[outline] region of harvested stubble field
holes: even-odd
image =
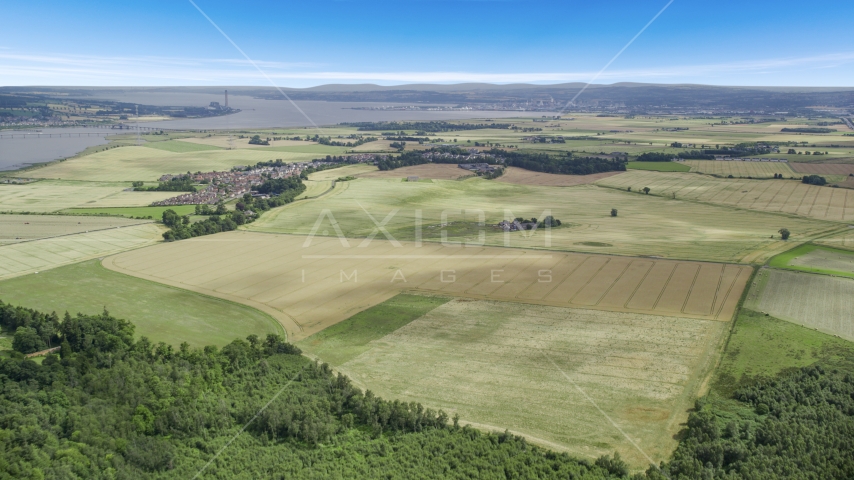
[[[342,183],[331,193],[311,202],[299,202],[270,211],[245,228],[255,231],[278,233],[310,234],[319,218],[325,217],[316,233],[335,235],[330,216],[345,236],[363,238],[373,234],[374,224],[364,211],[368,211],[379,223],[394,211],[384,226],[396,239],[413,241],[416,237],[416,218],[421,214],[423,239],[438,242],[445,231],[450,240],[476,242],[483,231],[485,243],[491,245],[686,259],[731,262],[762,262],[771,256],[791,248],[791,244],[770,237],[784,225],[793,232],[793,241],[811,238],[838,229],[839,225],[729,208],[617,191],[592,185],[581,185],[569,188],[517,185],[473,178],[460,181],[437,180],[411,183],[388,179],[363,179]],[[546,245],[544,232],[513,232],[507,235],[494,225],[504,219],[544,217],[547,209],[565,225],[551,230],[551,246]],[[634,172],[627,172],[601,181],[617,180]],[[478,227],[479,212],[483,212],[485,227]],[[611,208],[618,209],[619,217],[610,217]]]
[[[106,308],[112,315],[133,322],[137,336],[146,336],[154,342],[162,341],[176,347],[185,341],[192,346],[200,348],[209,345],[222,346],[253,333],[263,338],[269,333],[282,334],[282,329],[274,319],[254,309],[235,303],[163,285],[110,271],[102,267],[98,260],[90,260],[41,272],[37,275],[26,275],[0,282],[0,297],[4,302],[48,312],[54,311],[61,315],[66,311],[70,313],[99,314]]]
[[[444,246],[437,243],[424,244],[402,243],[396,248],[391,242],[376,239],[361,248],[356,241],[345,248],[339,238],[272,235],[238,231],[163,244],[106,258],[103,265],[120,272],[250,305],[279,318],[293,340],[301,339],[407,289],[470,298],[644,313],[729,321],[752,269],[746,266],[485,247]]]
[[[778,318],[813,328],[826,333],[837,335],[854,342],[854,279],[835,277],[824,275],[769,269],[764,269],[757,277],[754,285],[750,291],[745,306],[755,310],[768,313]]]
[[[622,175],[598,181],[599,185],[625,190],[629,187],[636,192],[645,187],[649,187],[652,195],[670,197],[675,193],[677,199],[685,199],[700,202],[718,204],[759,211],[782,213],[838,222],[847,221],[854,221],[854,191],[843,189],[808,185],[792,180],[765,180],[725,179],[695,174],[659,173],[633,171]],[[798,234],[796,229],[788,227],[793,233],[793,237]]]
[[[44,270],[93,258],[100,257],[152,244],[162,239],[162,227],[151,222],[138,225],[109,229],[13,244],[0,247],[0,278],[6,278]]]
[[[765,178],[773,178],[775,174],[781,174],[786,178],[797,176],[787,163],[773,162],[751,162],[729,161],[699,160],[686,160],[683,163],[691,168],[691,172],[722,176]]]
[[[495,180],[499,182],[524,185],[543,186],[557,186],[562,187],[589,184],[601,179],[606,178],[623,173],[624,172],[609,172],[587,175],[565,175],[536,172],[514,167],[507,167],[503,175]]]
[[[580,389],[657,463],[668,458],[676,444],[675,437],[716,361],[729,323],[685,318],[459,299],[441,305],[422,317],[369,344],[365,352],[337,367],[360,385],[386,397],[412,401],[460,415],[462,422],[488,430],[508,429],[541,444],[585,458],[594,458],[617,450],[634,468],[646,467],[648,462],[578,389]]]
[[[247,149],[233,150],[211,150],[180,153],[145,147],[131,146],[116,148],[55,163],[33,171],[29,175],[36,178],[95,181],[155,181],[164,174],[172,174],[201,171],[229,171],[233,166],[254,164],[258,162],[280,159],[286,162],[308,161],[318,157],[318,153],[304,153]]]
[[[103,183],[64,181],[38,181],[23,185],[0,185],[0,211],[9,212],[35,212],[44,213],[53,212],[69,208],[75,208],[101,206],[143,206],[155,201],[174,196],[174,192],[124,192],[131,185],[122,183]]]
[[[791,163],[791,169],[800,174],[836,175],[844,175],[846,176],[854,174],[854,164],[833,164],[811,163]]]
[[[452,164],[426,164],[422,165],[411,166],[385,171],[375,170],[357,175],[361,178],[388,179],[404,179],[411,176],[416,176],[422,179],[433,179],[452,180],[473,175],[470,171],[461,169],[458,165]]]
[[[40,239],[81,233],[137,224],[141,221],[112,217],[86,217],[39,215],[12,215],[0,215],[0,245],[16,243]]]

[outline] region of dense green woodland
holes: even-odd
[[[428,150],[420,151],[406,151],[395,157],[387,156],[376,156],[375,160],[379,170],[391,170],[403,167],[432,163],[447,163],[451,164],[470,163],[478,163],[501,164],[539,172],[560,174],[583,175],[614,171],[626,171],[626,162],[618,159],[605,159],[597,157],[574,157],[568,152],[559,156],[553,156],[543,153],[528,153],[507,151],[502,149],[493,149],[482,152],[487,155],[467,160],[468,151],[458,147],[437,147]],[[431,154],[449,154],[444,157]]]
[[[598,479],[617,478],[625,473],[625,466],[619,459],[604,457],[594,462],[579,461],[526,444],[524,439],[508,434],[485,434],[449,421],[447,415],[415,404],[387,401],[353,387],[349,380],[304,357],[298,349],[274,335],[237,340],[222,348],[189,349],[185,343],[177,350],[162,343],[154,345],[145,338],[134,341],[134,326],[105,312],[94,316],[66,316],[57,329],[62,353],[46,357],[41,365],[18,354],[0,361],[0,478],[119,478],[191,478],[211,460],[201,478],[560,478]],[[246,424],[246,430],[217,457],[217,453]]]

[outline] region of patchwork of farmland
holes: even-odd
[[[144,248],[105,259],[104,266],[117,271],[254,306],[281,320],[292,339],[301,339],[407,289],[483,299],[643,313],[729,321],[752,269],[744,266],[541,251],[479,247],[446,246],[436,243],[422,245],[375,240],[344,248],[345,239],[233,232]]]
[[[6,278],[44,270],[93,258],[112,254],[152,244],[162,239],[162,227],[152,223],[145,223],[139,225],[115,228],[13,244],[0,246],[0,278]]]
[[[415,402],[461,415],[462,422],[490,430],[508,429],[541,444],[585,458],[594,458],[617,450],[633,467],[647,467],[648,461],[599,410],[603,412],[656,462],[666,459],[676,444],[674,438],[714,364],[729,323],[723,322],[641,314],[457,299],[435,308],[422,317],[365,346],[365,352],[336,367],[358,383],[381,396]],[[311,338],[301,344],[311,352]]]
[[[726,177],[730,175],[734,177],[773,178],[775,174],[780,174],[787,178],[795,176],[795,172],[790,168],[788,163],[772,162],[752,162],[730,161],[698,160],[686,160],[683,163],[691,168],[691,172],[708,174]]]
[[[620,174],[621,172],[609,172],[587,175],[567,175],[536,172],[515,167],[507,167],[503,175],[495,180],[499,182],[524,185],[545,186],[572,186],[592,183],[598,180]]]
[[[82,217],[39,215],[20,215],[9,214],[0,216],[0,245],[30,241],[44,238],[61,236],[124,226],[140,224],[139,220],[110,217]]]
[[[854,191],[845,189],[813,186],[790,180],[775,180],[759,181],[739,179],[722,179],[699,175],[694,175],[632,171],[622,175],[598,181],[596,184],[624,190],[630,187],[636,192],[648,186],[651,190],[650,194],[676,198],[738,207],[753,210],[798,215],[823,220],[838,221],[854,221]]]
[[[138,146],[116,148],[55,163],[29,173],[36,178],[95,181],[155,181],[164,174],[174,174],[192,171],[228,170],[237,165],[247,165],[269,160],[280,159],[286,162],[308,161],[318,157],[319,153],[307,153],[280,151],[268,151],[251,149],[229,150],[208,150],[179,153],[158,149]]]
[[[768,313],[778,318],[817,329],[823,332],[837,335],[848,340],[854,341],[854,279],[771,269],[764,269],[757,278],[756,286],[751,289],[746,305],[760,311]]]
[[[337,227],[347,237],[365,237],[376,234],[374,220],[395,238],[402,240],[416,240],[418,222],[422,223],[421,234],[424,240],[440,241],[444,234],[448,240],[526,248],[537,248],[628,255],[731,262],[759,262],[790,248],[790,244],[771,237],[784,225],[793,232],[793,240],[808,239],[828,233],[840,226],[808,219],[786,218],[773,215],[617,191],[592,185],[581,185],[569,188],[516,185],[474,178],[461,181],[438,180],[414,183],[397,180],[363,179],[339,184],[333,192],[312,202],[299,202],[270,211],[246,228],[257,232],[334,235]],[[543,231],[506,233],[494,226],[503,219],[542,217],[550,214],[562,221],[563,226],[551,230],[548,243]],[[616,180],[636,172],[627,172],[601,181]],[[610,216],[611,208],[618,209],[618,217]],[[477,226],[481,219],[486,226]]]
[[[0,211],[7,212],[32,212],[47,213],[72,208],[100,206],[143,206],[155,201],[173,196],[174,192],[124,192],[131,185],[122,183],[101,183],[66,181],[40,181],[22,185],[8,185],[0,184]]]

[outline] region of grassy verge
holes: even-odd
[[[405,294],[399,294],[391,299],[357,314],[344,321],[323,330],[298,343],[299,347],[307,352],[318,356],[324,361],[336,365],[341,365],[369,349],[368,344],[372,341],[377,340],[448,302],[451,298]]]
[[[224,345],[237,338],[244,338],[251,333],[263,337],[270,333],[283,334],[283,329],[274,319],[261,312],[246,306],[128,276],[105,269],[96,259],[0,282],[0,298],[5,302],[45,311],[94,314],[106,309],[114,316],[126,319],[135,324],[138,335],[177,346],[185,341],[192,346]]]
[[[808,366],[820,361],[832,365],[854,364],[854,343],[748,309],[743,307],[738,316],[712,385],[713,392],[727,399],[737,388],[754,383],[757,379],[774,377],[788,370]]]
[[[690,167],[681,163],[671,162],[628,162],[627,167],[629,169],[668,172],[688,172],[692,169]]]
[[[816,250],[823,250],[840,254],[854,257],[854,252],[847,250],[833,248],[811,244],[804,244],[795,248],[780,254],[772,258],[768,261],[768,265],[775,268],[830,275],[842,276],[854,278],[854,273],[849,271],[825,269],[825,268],[814,267],[794,265],[790,265],[790,262],[796,258],[807,254]]]
[[[90,215],[96,215],[118,216],[134,218],[146,218],[150,217],[156,220],[161,218],[164,210],[171,209],[180,215],[191,215],[195,213],[195,205],[178,205],[176,206],[133,207],[90,208],[75,208],[63,210],[58,213],[63,214]],[[176,191],[176,195],[180,194]]]

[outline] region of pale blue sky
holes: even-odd
[[[376,1],[367,0],[292,2],[193,0],[278,86],[301,87],[330,83],[377,83],[381,84],[483,82],[502,83],[552,83],[590,80],[666,5],[667,1],[625,1],[579,2],[470,0]],[[0,34],[0,85],[267,85],[271,84],[186,0],[133,2],[30,0],[5,3]],[[854,86],[854,35],[851,30],[854,2],[817,2],[706,0],[676,0],[601,75],[595,83],[631,82],[801,86]]]

